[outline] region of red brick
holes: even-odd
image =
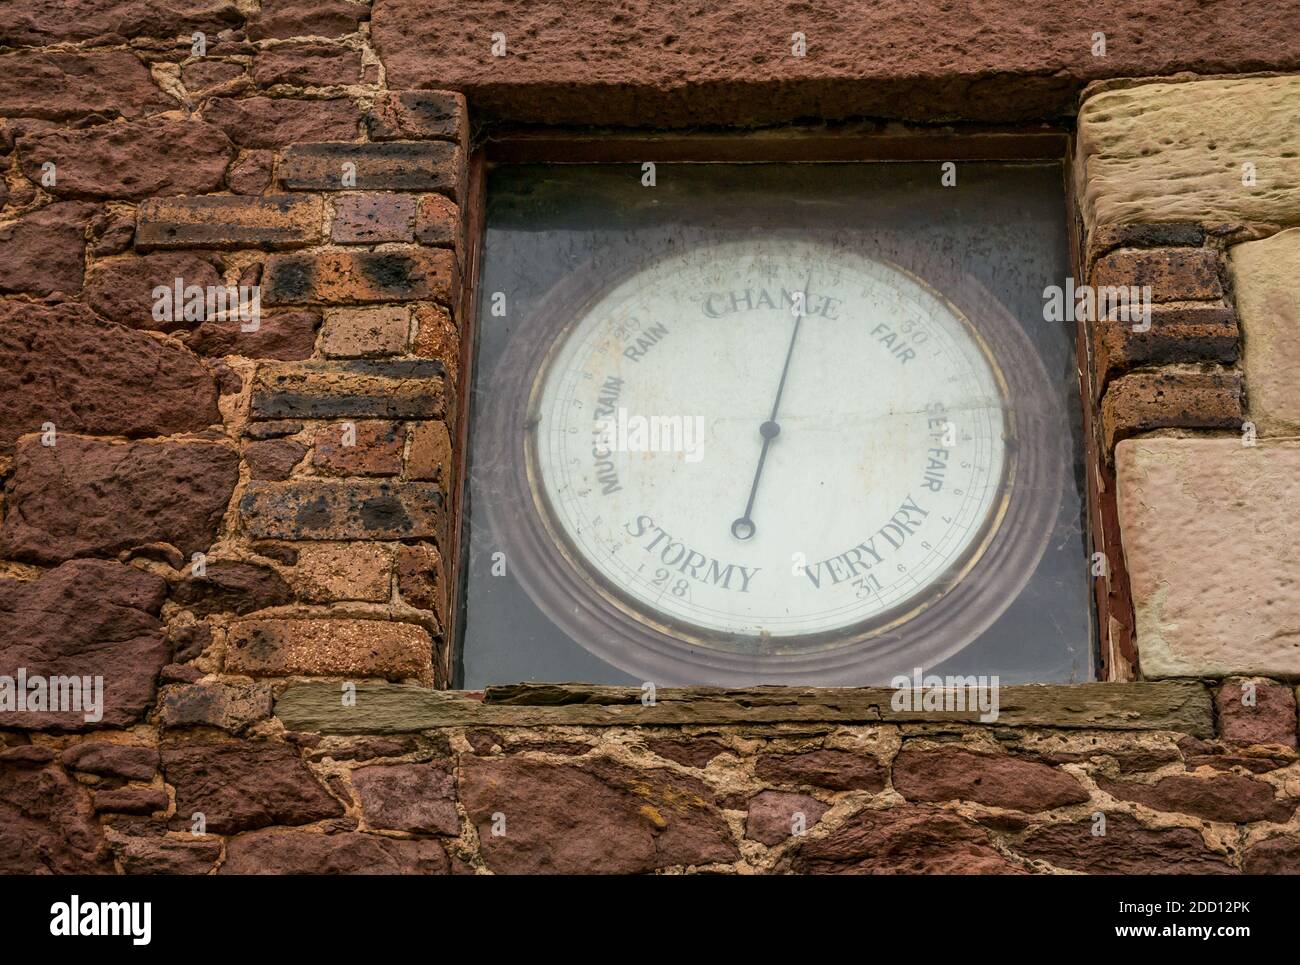
[[[258,619],[232,622],[227,632],[226,671],[257,676],[289,676],[303,674],[353,677],[375,677],[393,680],[431,680],[432,641],[427,632],[416,625],[384,620],[343,619]]]
[[[451,475],[452,445],[448,428],[444,421],[416,423],[412,428],[411,446],[407,462],[407,478],[439,482],[450,491],[452,483]]]
[[[413,226],[416,216],[415,197],[390,193],[342,195],[333,202],[335,213],[330,238],[337,243],[372,243],[411,241],[414,236]]]
[[[1225,294],[1221,280],[1223,267],[1221,255],[1213,249],[1180,247],[1145,249],[1124,248],[1113,251],[1099,258],[1093,268],[1091,282],[1094,287],[1123,286],[1151,286],[1153,302],[1218,300]]]
[[[1096,387],[1100,393],[1113,377],[1135,367],[1156,364],[1213,362],[1232,364],[1237,360],[1240,350],[1239,330],[1234,310],[1226,305],[1205,304],[1153,305],[1150,330],[1135,333],[1132,322],[1101,320],[1092,323],[1094,336]]]
[[[330,475],[375,476],[394,476],[400,473],[405,437],[400,423],[376,421],[331,424],[322,428],[316,433],[312,464],[317,470]],[[354,438],[350,446],[343,443],[350,435]]]
[[[441,247],[458,248],[461,234],[460,209],[453,201],[441,195],[428,195],[421,197],[416,218],[416,237],[421,243]]]
[[[286,152],[279,169],[280,183],[293,190],[383,190],[439,192],[455,197],[459,193],[462,177],[463,155],[458,145],[442,142],[395,142],[360,144],[337,142],[320,143],[296,143]],[[349,163],[355,166],[355,180],[352,184],[346,178]]]
[[[1103,432],[1108,453],[1116,442],[1130,436],[1160,428],[1234,428],[1240,426],[1243,419],[1243,386],[1240,372],[1225,370],[1204,372],[1198,370],[1168,368],[1157,371],[1129,373],[1112,381],[1103,398],[1102,409]]]
[[[377,98],[367,121],[372,139],[377,141],[433,139],[452,140],[467,145],[469,137],[465,98],[461,93],[435,90],[408,90],[382,94]]]
[[[140,250],[191,248],[231,248],[254,247],[277,249],[299,247],[319,241],[322,232],[323,204],[317,195],[276,195],[264,197],[245,197],[234,194],[145,200],[137,210],[136,248]]]
[[[405,351],[409,337],[410,311],[404,306],[378,306],[358,308],[342,308],[327,310],[322,337],[322,351],[326,356],[341,358],[379,357],[401,354]]]
[[[313,253],[273,255],[268,259],[264,279],[264,303],[269,304],[339,304],[431,299],[445,303],[450,299],[456,282],[455,259],[450,251],[414,246],[405,246],[372,251],[326,250]]]

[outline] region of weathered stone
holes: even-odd
[[[1294,677],[1300,674],[1296,616],[1300,611],[1300,525],[1294,514],[1277,511],[1300,500],[1300,443],[1279,441],[1247,446],[1233,438],[1151,438],[1121,442],[1115,451],[1118,513],[1133,598],[1137,647],[1144,677],[1220,677],[1236,674]],[[1214,547],[1214,566],[1206,566],[1206,547]]]
[[[283,480],[289,478],[293,469],[302,459],[308,450],[307,445],[291,440],[279,439],[252,442],[245,446],[243,453],[244,459],[249,468],[250,478],[256,480]]]
[[[152,788],[121,788],[115,789],[97,790],[93,796],[93,804],[95,812],[110,812],[124,814],[146,815],[167,810],[168,800],[165,790]]]
[[[391,356],[403,353],[406,348],[410,324],[410,312],[406,306],[380,306],[367,308],[342,308],[327,310],[322,335],[322,351],[326,356],[347,358]]]
[[[326,100],[300,100],[258,96],[245,98],[212,98],[203,108],[204,118],[225,132],[234,143],[246,148],[276,148],[307,141],[336,138],[345,139],[356,135],[361,116],[353,101],[345,98]]]
[[[242,195],[261,195],[269,189],[273,179],[274,152],[270,150],[246,150],[229,166],[225,183],[232,192]]]
[[[446,626],[447,585],[442,556],[434,545],[428,543],[402,544],[397,550],[396,571],[399,593],[406,603],[419,608],[433,611],[441,625]]]
[[[103,317],[131,328],[168,331],[195,324],[184,318],[183,309],[155,298],[154,291],[159,285],[174,290],[176,279],[181,278],[184,287],[196,285],[204,289],[222,284],[210,257],[176,252],[139,256],[129,255],[97,261],[86,274],[85,299],[87,304]],[[172,309],[169,317],[155,318],[155,306]],[[158,315],[167,316],[167,311],[158,311]]]
[[[47,421],[55,424],[56,438],[63,432],[139,436],[198,430],[219,421],[216,388],[210,375],[199,361],[181,347],[101,321],[80,305],[51,306],[0,301],[0,355],[8,360],[0,369],[0,454],[11,453],[20,434],[40,432]]]
[[[235,560],[213,560],[206,562],[203,575],[198,577],[190,571],[172,592],[172,600],[200,617],[215,613],[231,612],[241,615],[265,608],[292,603],[293,595],[288,585],[275,569],[263,565]]]
[[[1218,301],[1225,295],[1220,275],[1224,268],[1221,255],[1216,250],[1205,248],[1170,247],[1150,249],[1117,249],[1103,256],[1095,263],[1091,275],[1091,284],[1097,288],[1138,286],[1151,288],[1151,300],[1156,303],[1187,301]]]
[[[230,672],[261,676],[315,675],[353,677],[378,677],[396,681],[408,679],[430,682],[432,669],[432,641],[424,629],[416,625],[383,620],[341,619],[272,619],[241,621],[231,624],[227,635],[226,669]]]
[[[173,836],[158,834],[151,835],[119,834],[111,836],[110,844],[122,865],[124,872],[130,875],[207,875],[216,864],[221,852],[221,843],[218,837],[197,836],[184,832]]]
[[[247,85],[246,66],[242,63],[205,56],[201,59],[181,66],[181,79],[189,94],[209,93],[217,89],[232,90]]]
[[[205,442],[112,442],[61,433],[54,447],[42,446],[39,437],[26,437],[18,443],[3,525],[0,529],[0,550],[14,559],[52,565],[78,556],[115,554],[146,543],[165,542],[175,545],[187,556],[211,546],[238,477],[238,455],[225,445]]]
[[[980,754],[957,747],[914,748],[906,745],[894,761],[892,776],[894,788],[908,800],[934,802],[962,799],[997,807],[1033,812],[1086,802],[1090,796],[1071,775],[1050,766],[1006,755]]]
[[[106,117],[122,116],[132,118],[167,110],[175,105],[153,82],[146,66],[126,50],[68,51],[19,50],[0,56],[0,116],[29,117],[58,120],[95,115]]]
[[[1003,856],[994,846],[987,831],[955,814],[926,806],[901,806],[883,810],[862,810],[824,837],[808,839],[798,844],[792,867],[800,873],[825,874],[1023,874],[1021,867]]]
[[[320,427],[315,437],[312,465],[323,474],[355,476],[395,476],[401,472],[406,433],[400,423],[378,421],[360,421],[351,423],[336,423]]]
[[[1230,874],[1236,871],[1224,855],[1209,848],[1199,833],[1188,828],[1147,829],[1129,814],[1105,814],[1105,834],[1096,834],[1099,826],[1091,816],[1074,822],[1033,828],[1013,849],[1027,859],[1045,861],[1060,868],[1096,874]]]
[[[424,299],[446,302],[451,298],[456,280],[455,259],[450,251],[414,246],[375,250],[325,250],[314,253],[274,254],[269,257],[266,266],[264,298],[267,304],[327,304],[366,303]]]
[[[0,764],[23,766],[42,766],[53,760],[55,756],[54,751],[42,745],[26,744],[6,748],[0,751]]]
[[[1162,778],[1153,784],[1114,781],[1099,775],[1096,779],[1099,788],[1117,798],[1134,801],[1159,811],[1191,814],[1211,820],[1238,823],[1258,821],[1287,822],[1295,811],[1297,804],[1277,800],[1271,785],[1245,776],[1234,774],[1220,774],[1204,778],[1188,775],[1173,775]]]
[[[442,247],[458,248],[461,233],[460,210],[456,204],[442,195],[424,195],[420,200],[416,218],[416,239],[424,244]]]
[[[191,743],[162,747],[161,754],[164,777],[175,788],[177,824],[188,827],[195,812],[203,813],[208,832],[226,834],[273,825],[298,825],[343,815],[343,809],[316,780],[295,749],[284,743],[265,741],[219,743]]]
[[[48,205],[20,217],[15,221],[0,225],[0,292],[46,295],[56,292],[74,295],[82,289],[84,265],[85,233],[87,223],[97,209],[93,205],[76,202],[62,202]]]
[[[304,36],[337,37],[356,32],[360,21],[368,19],[370,7],[345,0],[322,0],[305,5],[296,0],[265,0],[260,9],[249,21],[247,30],[250,38],[255,40],[282,39]]]
[[[233,734],[240,734],[252,724],[270,716],[272,707],[272,693],[269,684],[183,684],[166,686],[161,689],[159,704],[160,719],[164,727],[175,728],[204,726],[218,728]]]
[[[1264,679],[1244,680],[1226,680],[1216,695],[1215,702],[1222,740],[1238,744],[1279,744],[1291,747],[1297,747],[1297,704],[1294,690],[1289,686]]]
[[[331,230],[331,239],[337,243],[360,243],[371,244],[410,241],[414,238],[414,226],[416,214],[416,200],[413,196],[383,192],[375,193],[342,195],[334,202],[335,214]]]
[[[230,840],[220,874],[403,875],[447,874],[450,867],[446,853],[439,841],[429,839],[403,840],[355,832],[324,834],[301,831],[266,830],[241,835]]]
[[[16,678],[21,667],[28,678],[28,701],[32,699],[31,681],[37,677],[91,677],[90,691],[81,690],[81,707],[60,711],[5,708],[5,725],[37,730],[76,730],[126,726],[139,720],[153,701],[155,677],[169,657],[157,616],[166,590],[160,577],[108,561],[83,560],[63,564],[31,582],[0,580],[0,674]],[[102,693],[92,682],[101,677]]]
[[[399,483],[388,481],[335,481],[302,479],[283,482],[252,482],[239,503],[244,530],[254,538],[274,538],[295,540],[398,539],[441,536],[445,525],[445,496],[438,486],[425,483]]]
[[[1245,874],[1256,875],[1293,875],[1300,874],[1300,841],[1293,837],[1277,837],[1258,842],[1247,850],[1243,857],[1242,869]]]
[[[14,8],[0,25],[0,43],[33,46],[89,40],[120,43],[129,38],[140,37],[172,38],[199,30],[212,35],[239,24],[243,18],[236,3],[231,0],[187,0],[183,3],[160,3],[155,0],[27,0],[21,6]]]
[[[0,874],[107,874],[113,871],[101,830],[94,817],[88,792],[56,766],[37,769],[0,763]]]
[[[1243,361],[1248,389],[1249,417],[1262,435],[1293,435],[1300,429],[1300,378],[1297,374],[1296,358],[1300,358],[1300,294],[1296,294],[1295,279],[1300,276],[1300,228],[1293,228],[1263,240],[1244,243],[1230,248],[1230,263],[1235,297],[1244,339]]]
[[[444,421],[416,423],[412,428],[410,451],[407,460],[407,476],[412,479],[433,481],[441,484],[444,489],[450,490],[454,482],[451,471],[452,447],[448,429]]]
[[[89,225],[90,249],[93,255],[98,258],[121,254],[130,247],[134,237],[134,219],[126,212],[109,208],[98,208]]]
[[[656,755],[690,767],[703,768],[714,758],[728,750],[726,746],[718,742],[697,737],[692,737],[686,740],[646,739],[646,748]]]
[[[279,182],[293,190],[427,191],[446,194],[454,198],[458,195],[463,177],[464,157],[458,145],[445,142],[413,141],[359,144],[348,142],[295,143],[286,151],[278,170]],[[349,171],[355,178],[344,179],[345,164],[354,165]]]
[[[829,806],[807,795],[763,790],[749,801],[745,827],[745,837],[771,847],[782,843],[794,835],[802,835],[819,822]]]
[[[178,661],[192,660],[200,656],[212,643],[211,627],[205,622],[180,625],[174,624],[167,629],[167,638],[174,651],[174,659]]]
[[[86,742],[73,745],[62,754],[62,762],[69,768],[95,775],[120,778],[124,780],[149,781],[157,771],[160,755],[155,747],[98,742]]]
[[[386,829],[420,833],[456,836],[460,835],[460,820],[455,807],[455,782],[449,770],[428,764],[369,765],[352,771],[352,783],[357,792],[368,826],[374,829]]]
[[[484,760],[466,756],[460,762],[460,799],[471,821],[478,827],[483,859],[488,868],[498,873],[641,873],[674,866],[734,861],[739,854],[709,789],[702,782],[667,770],[629,768],[600,757],[580,764],[559,765],[518,757]],[[505,815],[506,835],[491,834],[495,814]]]
[[[218,128],[198,120],[160,116],[132,122],[103,124],[79,130],[53,130],[20,138],[19,155],[24,174],[39,184],[45,161],[56,164],[57,182],[46,189],[57,196],[135,200],[151,196],[179,194],[200,194],[217,189],[223,181],[226,166],[235,154],[232,144]]]
[[[1300,76],[1202,79],[1186,83],[1152,83],[1098,93],[1082,105],[1078,123],[1082,212],[1089,227],[1127,222],[1249,222],[1289,225],[1300,223],[1300,195],[1286,187],[1300,183],[1300,160],[1293,149],[1294,114],[1300,99]],[[1245,163],[1253,164],[1255,183],[1246,183]],[[1164,72],[1144,69],[1146,76]]]
[[[317,333],[322,321],[320,314],[312,310],[293,309],[261,313],[257,330],[243,331],[244,321],[227,312],[227,317],[204,320],[186,341],[186,346],[203,355],[212,357],[239,356],[247,358],[291,361],[307,359],[313,355]]]
[[[391,547],[370,542],[345,542],[341,543],[301,543],[298,559],[290,578],[300,599],[316,603],[351,600],[387,602],[390,595],[390,576],[393,566],[393,551]]]
[[[324,205],[318,195],[274,195],[262,197],[247,197],[235,195],[149,199],[137,208],[136,246],[139,250],[199,248],[255,248],[278,249],[297,247],[320,240]]]
[[[735,725],[802,723],[814,725],[896,723],[933,721],[949,726],[958,720],[977,721],[977,708],[965,718],[945,710],[891,711],[892,691],[884,688],[761,688],[731,691],[710,688],[658,689],[654,706],[643,706],[641,688],[567,684],[528,684],[487,688],[483,699],[411,686],[358,684],[358,704],[341,714],[337,689],[327,683],[291,685],[276,702],[276,713],[291,729],[329,734],[386,734],[425,731],[446,727],[487,727]],[[1184,680],[1060,685],[1011,685],[1001,687],[999,727],[1003,729],[1051,727],[1063,730],[1172,731],[1196,737],[1214,737],[1212,699],[1202,683]]]
[[[457,92],[434,90],[405,90],[388,92],[378,97],[367,119],[371,140],[380,141],[430,139],[450,140],[465,144],[469,141],[467,113],[464,95]]]
[[[254,60],[252,76],[255,84],[262,87],[285,85],[300,87],[319,87],[356,84],[361,72],[361,51],[356,49],[309,41],[283,44],[261,49]]]
[[[257,440],[276,439],[301,433],[304,428],[304,423],[294,420],[275,420],[260,422],[249,422],[244,426],[243,435],[248,438]]]
[[[439,418],[446,412],[444,370],[438,361],[377,361],[355,360],[342,362],[310,362],[293,365],[264,365],[259,367],[253,386],[251,410],[254,419],[304,418],[309,419],[406,419]]]
[[[1240,336],[1236,317],[1232,309],[1224,305],[1198,304],[1152,306],[1150,328],[1145,331],[1134,331],[1134,322],[1120,319],[1093,322],[1095,386],[1099,392],[1113,377],[1135,367],[1154,364],[1216,362],[1229,365],[1237,360],[1240,348]]]
[[[762,780],[777,784],[818,786],[834,790],[882,790],[885,784],[886,769],[878,760],[867,754],[828,749],[796,753],[771,753],[760,755],[755,765],[755,775]]]
[[[1201,371],[1188,368],[1167,367],[1154,371],[1129,373],[1113,380],[1102,399],[1102,418],[1104,439],[1108,450],[1121,440],[1137,434],[1161,428],[1236,428],[1243,422],[1243,383],[1240,373],[1232,370]]]

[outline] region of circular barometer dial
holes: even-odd
[[[818,675],[863,682],[952,653],[1002,611],[1028,572],[959,606],[951,617],[963,625],[909,645],[902,630],[970,578],[1006,520],[1020,445],[1004,365],[983,332],[945,296],[902,268],[831,245],[773,237],[695,247],[625,274],[599,291],[553,310],[555,335],[529,367],[522,422],[524,479],[537,522],[530,570],[552,573],[524,583],[579,642],[644,679],[721,683],[819,679]],[[1034,372],[1033,350],[1015,343],[1013,322],[997,331],[1011,362]]]

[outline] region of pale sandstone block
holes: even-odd
[[[1300,75],[1147,84],[1101,92],[1088,99],[1079,114],[1079,187],[1083,214],[1089,231],[1100,225],[1142,222],[1244,222],[1287,226],[1300,224]],[[1243,164],[1254,164],[1255,185],[1243,185]]]
[[[1230,267],[1243,341],[1243,356],[1249,407],[1248,417],[1262,434],[1293,434],[1300,430],[1300,228],[1292,228],[1260,241],[1243,243],[1230,249]]]
[[[1300,676],[1300,513],[1300,442],[1263,442],[1249,448],[1233,437],[1171,438],[1126,439],[1116,446],[1116,481],[1122,540],[1132,585],[1140,669],[1146,678],[1257,674],[1267,676]]]

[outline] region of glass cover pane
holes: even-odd
[[[1091,680],[1095,662],[1083,484],[1081,411],[1072,322],[1044,321],[1044,288],[1065,283],[1068,266],[1062,171],[1057,163],[962,163],[955,186],[943,186],[938,164],[659,164],[650,181],[639,165],[509,165],[490,170],[472,386],[460,675],[463,688],[524,681],[675,685],[880,685],[901,673],[998,675],[1003,683]]]

